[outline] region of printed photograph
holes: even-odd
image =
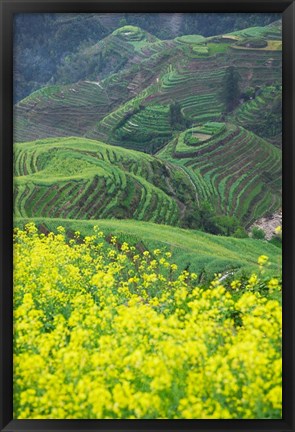
[[[22,13],[14,16],[13,42],[14,164],[14,419],[282,419],[282,30],[281,13]]]

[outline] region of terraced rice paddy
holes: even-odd
[[[187,145],[184,141],[185,133],[181,133],[177,139],[173,141],[157,155],[162,158],[174,162],[191,171],[196,175],[194,183],[196,187],[198,196],[205,200],[210,196],[218,209],[223,213],[235,216],[247,226],[253,221],[259,218],[259,214],[270,213],[281,205],[281,152],[271,144],[243,128],[227,123],[225,130],[206,141],[197,145]],[[201,177],[203,181],[197,181]]]
[[[158,139],[164,137],[168,141],[171,136],[171,127],[169,113],[169,107],[162,105],[153,105],[141,110],[132,116],[120,127],[116,129],[113,137],[115,137],[118,142],[128,142],[128,148],[133,147],[139,150],[147,150],[153,146],[155,135]],[[141,146],[137,145],[140,141]]]
[[[28,150],[30,145],[24,144],[16,159],[17,175],[16,201],[19,214],[24,217],[38,212],[37,216],[45,216],[54,201],[57,207],[49,212],[51,217],[119,218],[132,216],[139,220],[154,220],[160,223],[181,224],[186,211],[186,199],[199,204],[206,200],[212,204],[217,213],[236,216],[246,227],[258,218],[281,207],[281,154],[263,135],[257,136],[255,126],[263,111],[267,110],[274,96],[281,92],[281,65],[280,26],[276,24],[208,38],[198,35],[188,35],[169,40],[160,40],[136,26],[122,27],[103,40],[83,52],[85,59],[104,51],[115,65],[122,62],[120,69],[101,80],[87,78],[74,84],[49,86],[34,93],[19,103],[15,109],[15,141],[29,141],[56,136],[56,141],[43,143],[47,149],[46,158],[39,150],[35,153]],[[241,91],[251,88],[262,90],[254,99],[239,105],[233,113],[227,116],[220,92],[228,65],[234,66],[239,74]],[[58,157],[50,156],[66,143],[63,139],[74,135],[98,140],[117,146],[117,152],[110,146],[108,152],[114,156],[97,156],[101,150],[93,150],[96,156],[91,155],[85,149],[79,154],[71,150],[58,151]],[[267,39],[267,49],[250,49],[234,44],[248,39]],[[172,125],[170,108],[175,102],[179,104],[183,121],[180,131]],[[143,153],[134,159],[134,153],[121,155],[120,147],[157,155],[146,164]],[[72,193],[78,198],[67,204],[65,200]],[[40,163],[44,158],[50,160],[45,167]],[[168,176],[167,182],[159,181],[160,177]],[[141,171],[136,165],[150,166]],[[65,170],[64,160],[68,158],[70,162]],[[68,138],[67,145],[75,143],[72,138]],[[28,203],[33,200],[37,202],[34,208]],[[181,197],[184,187],[188,194]],[[85,140],[90,145],[95,146],[94,142]],[[226,126],[219,119],[227,120]],[[41,140],[35,146],[41,148]],[[177,183],[178,175],[182,186]],[[94,199],[95,205],[89,208]]]
[[[75,135],[98,139],[114,144],[142,150],[143,136],[153,140],[152,151],[167,143],[171,137],[167,131],[167,118],[161,128],[152,121],[151,126],[142,118],[143,127],[141,131],[133,130],[130,122],[118,133],[117,123],[121,123],[126,113],[142,104],[153,111],[155,104],[166,106],[175,100],[179,102],[184,116],[191,121],[203,122],[209,120],[217,120],[224,111],[224,105],[219,95],[226,67],[232,65],[236,67],[241,76],[242,89],[252,86],[262,86],[269,82],[281,82],[281,50],[279,45],[280,29],[276,25],[251,29],[227,35],[226,43],[221,37],[220,42],[214,42],[214,38],[206,39],[199,35],[183,36],[170,41],[160,41],[137,28],[127,31],[124,27],[84,52],[85,59],[104,51],[109,58],[114,58],[114,64],[125,64],[120,70],[99,81],[93,78],[64,86],[51,86],[36,92],[19,103],[15,109],[15,141],[26,141],[53,136],[68,136]],[[234,38],[253,37],[268,37],[270,50],[256,49],[248,49],[244,47],[234,47]],[[120,138],[121,132],[128,134],[126,140]],[[271,35],[278,37],[272,40]],[[131,140],[128,135],[134,135]]]
[[[169,58],[174,56],[173,51],[169,43],[155,43],[150,44],[154,53],[150,56],[148,51],[130,58],[130,65],[100,81],[92,79],[81,80],[73,84],[57,86],[49,86],[35,92],[17,104],[14,109],[14,131],[15,141],[20,142],[43,138],[61,136],[87,136],[91,138],[105,138],[104,125],[97,130],[97,126],[102,119],[106,118],[106,123],[110,114],[118,108],[123,112],[121,105],[134,98],[132,105],[136,105],[140,94],[145,98],[154,92],[156,87],[149,88],[159,74],[164,62]],[[118,41],[118,51],[121,45]]]
[[[181,210],[183,206],[178,196],[181,188],[193,196],[194,190],[186,174],[179,168],[171,172],[164,163],[150,156],[139,153],[113,147],[91,140],[75,138],[65,138],[60,140],[51,139],[28,143],[23,143],[15,146],[15,180],[14,205],[16,217],[45,217],[77,219],[122,218],[131,218],[173,225],[181,224]]]
[[[245,38],[250,37],[260,38],[262,37],[275,39],[280,40],[282,36],[281,29],[282,31],[281,23],[276,22],[264,27],[252,27],[241,30],[236,31],[231,33],[227,35],[225,35],[225,37],[230,36],[237,36],[241,38]]]
[[[99,118],[104,117],[114,102],[111,99],[108,92],[104,87],[104,83],[86,82],[77,83],[77,84],[54,88],[48,87],[34,93],[19,103],[15,109],[15,118],[16,126],[14,130],[15,136],[15,141],[19,141],[32,140],[52,136],[67,136],[75,134],[84,134],[91,125]]]
[[[199,44],[206,41],[204,40],[206,40],[204,36],[200,35],[183,35],[185,36],[180,36],[176,38],[176,41],[180,43],[187,44]]]
[[[244,127],[253,131],[266,138],[271,137],[276,134],[280,134],[282,130],[282,125],[280,124],[282,120],[281,111],[281,94],[282,88],[279,86],[271,86],[263,88],[263,89],[259,95],[243,104],[237,109],[233,116],[233,120]],[[276,126],[273,133],[271,129],[275,126],[269,122],[267,122],[268,112],[274,107],[274,103],[278,105],[276,109]],[[265,124],[264,128],[261,127]]]

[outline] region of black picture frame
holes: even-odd
[[[0,396],[1,412],[0,429],[5,432],[20,431],[28,432],[37,431],[140,431],[190,431],[194,430],[227,432],[232,431],[294,431],[294,366],[295,362],[294,321],[294,258],[295,176],[294,141],[295,129],[293,121],[295,117],[294,105],[295,101],[295,35],[294,31],[295,21],[295,7],[294,0],[241,0],[199,0],[146,0],[142,1],[132,0],[42,0],[0,0],[1,24],[1,80],[0,84],[1,104],[1,147],[0,151],[1,169],[0,197],[1,201],[1,297],[0,301],[1,309],[1,349]],[[13,13],[29,13],[68,12],[83,13],[92,12],[251,12],[282,12],[283,28],[283,228],[284,233],[283,244],[283,413],[282,420],[13,420],[13,357],[12,304],[13,285],[12,278],[13,252],[12,241],[13,219],[13,179],[12,175],[13,157],[13,73],[12,52],[13,48],[12,27]]]

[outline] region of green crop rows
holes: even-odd
[[[159,153],[160,157],[181,165],[200,176],[206,181],[201,182],[195,178],[194,182],[200,196],[204,197],[209,196],[217,202],[219,210],[224,213],[236,216],[247,226],[266,213],[273,211],[280,206],[280,200],[281,186],[280,182],[281,174],[281,152],[266,141],[245,129],[229,124],[225,125],[216,123],[208,123],[204,128],[200,127],[181,133],[175,142]],[[193,145],[187,145],[184,141],[186,134],[191,134],[193,130],[209,132],[210,128],[213,133],[211,138]]]
[[[75,138],[43,140],[15,145],[15,208],[16,216],[26,217],[41,216],[59,217],[73,219],[123,218],[130,217],[141,220],[148,220],[166,224],[177,225],[181,223],[179,201],[184,199],[178,191],[178,188],[183,188],[193,196],[194,191],[187,174],[179,168],[171,170],[160,160],[138,152],[122,149],[91,140]]]

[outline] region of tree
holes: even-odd
[[[221,94],[221,99],[225,104],[226,112],[232,112],[237,105],[238,104],[241,92],[240,91],[239,82],[241,79],[240,75],[234,66],[229,66],[226,70],[222,85]]]
[[[128,23],[125,17],[122,17],[119,21],[119,26],[122,27],[126,26]]]
[[[183,129],[184,125],[186,128],[186,120],[181,111],[181,107],[179,103],[177,102],[173,102],[175,103],[171,103],[169,108],[170,110],[170,123],[172,128],[175,129]]]
[[[205,201],[200,204],[199,210],[200,220],[200,227],[203,231],[208,232],[214,234],[218,234],[218,230],[216,229],[216,225],[214,221],[215,213],[215,211],[212,205],[212,204],[207,201]]]

